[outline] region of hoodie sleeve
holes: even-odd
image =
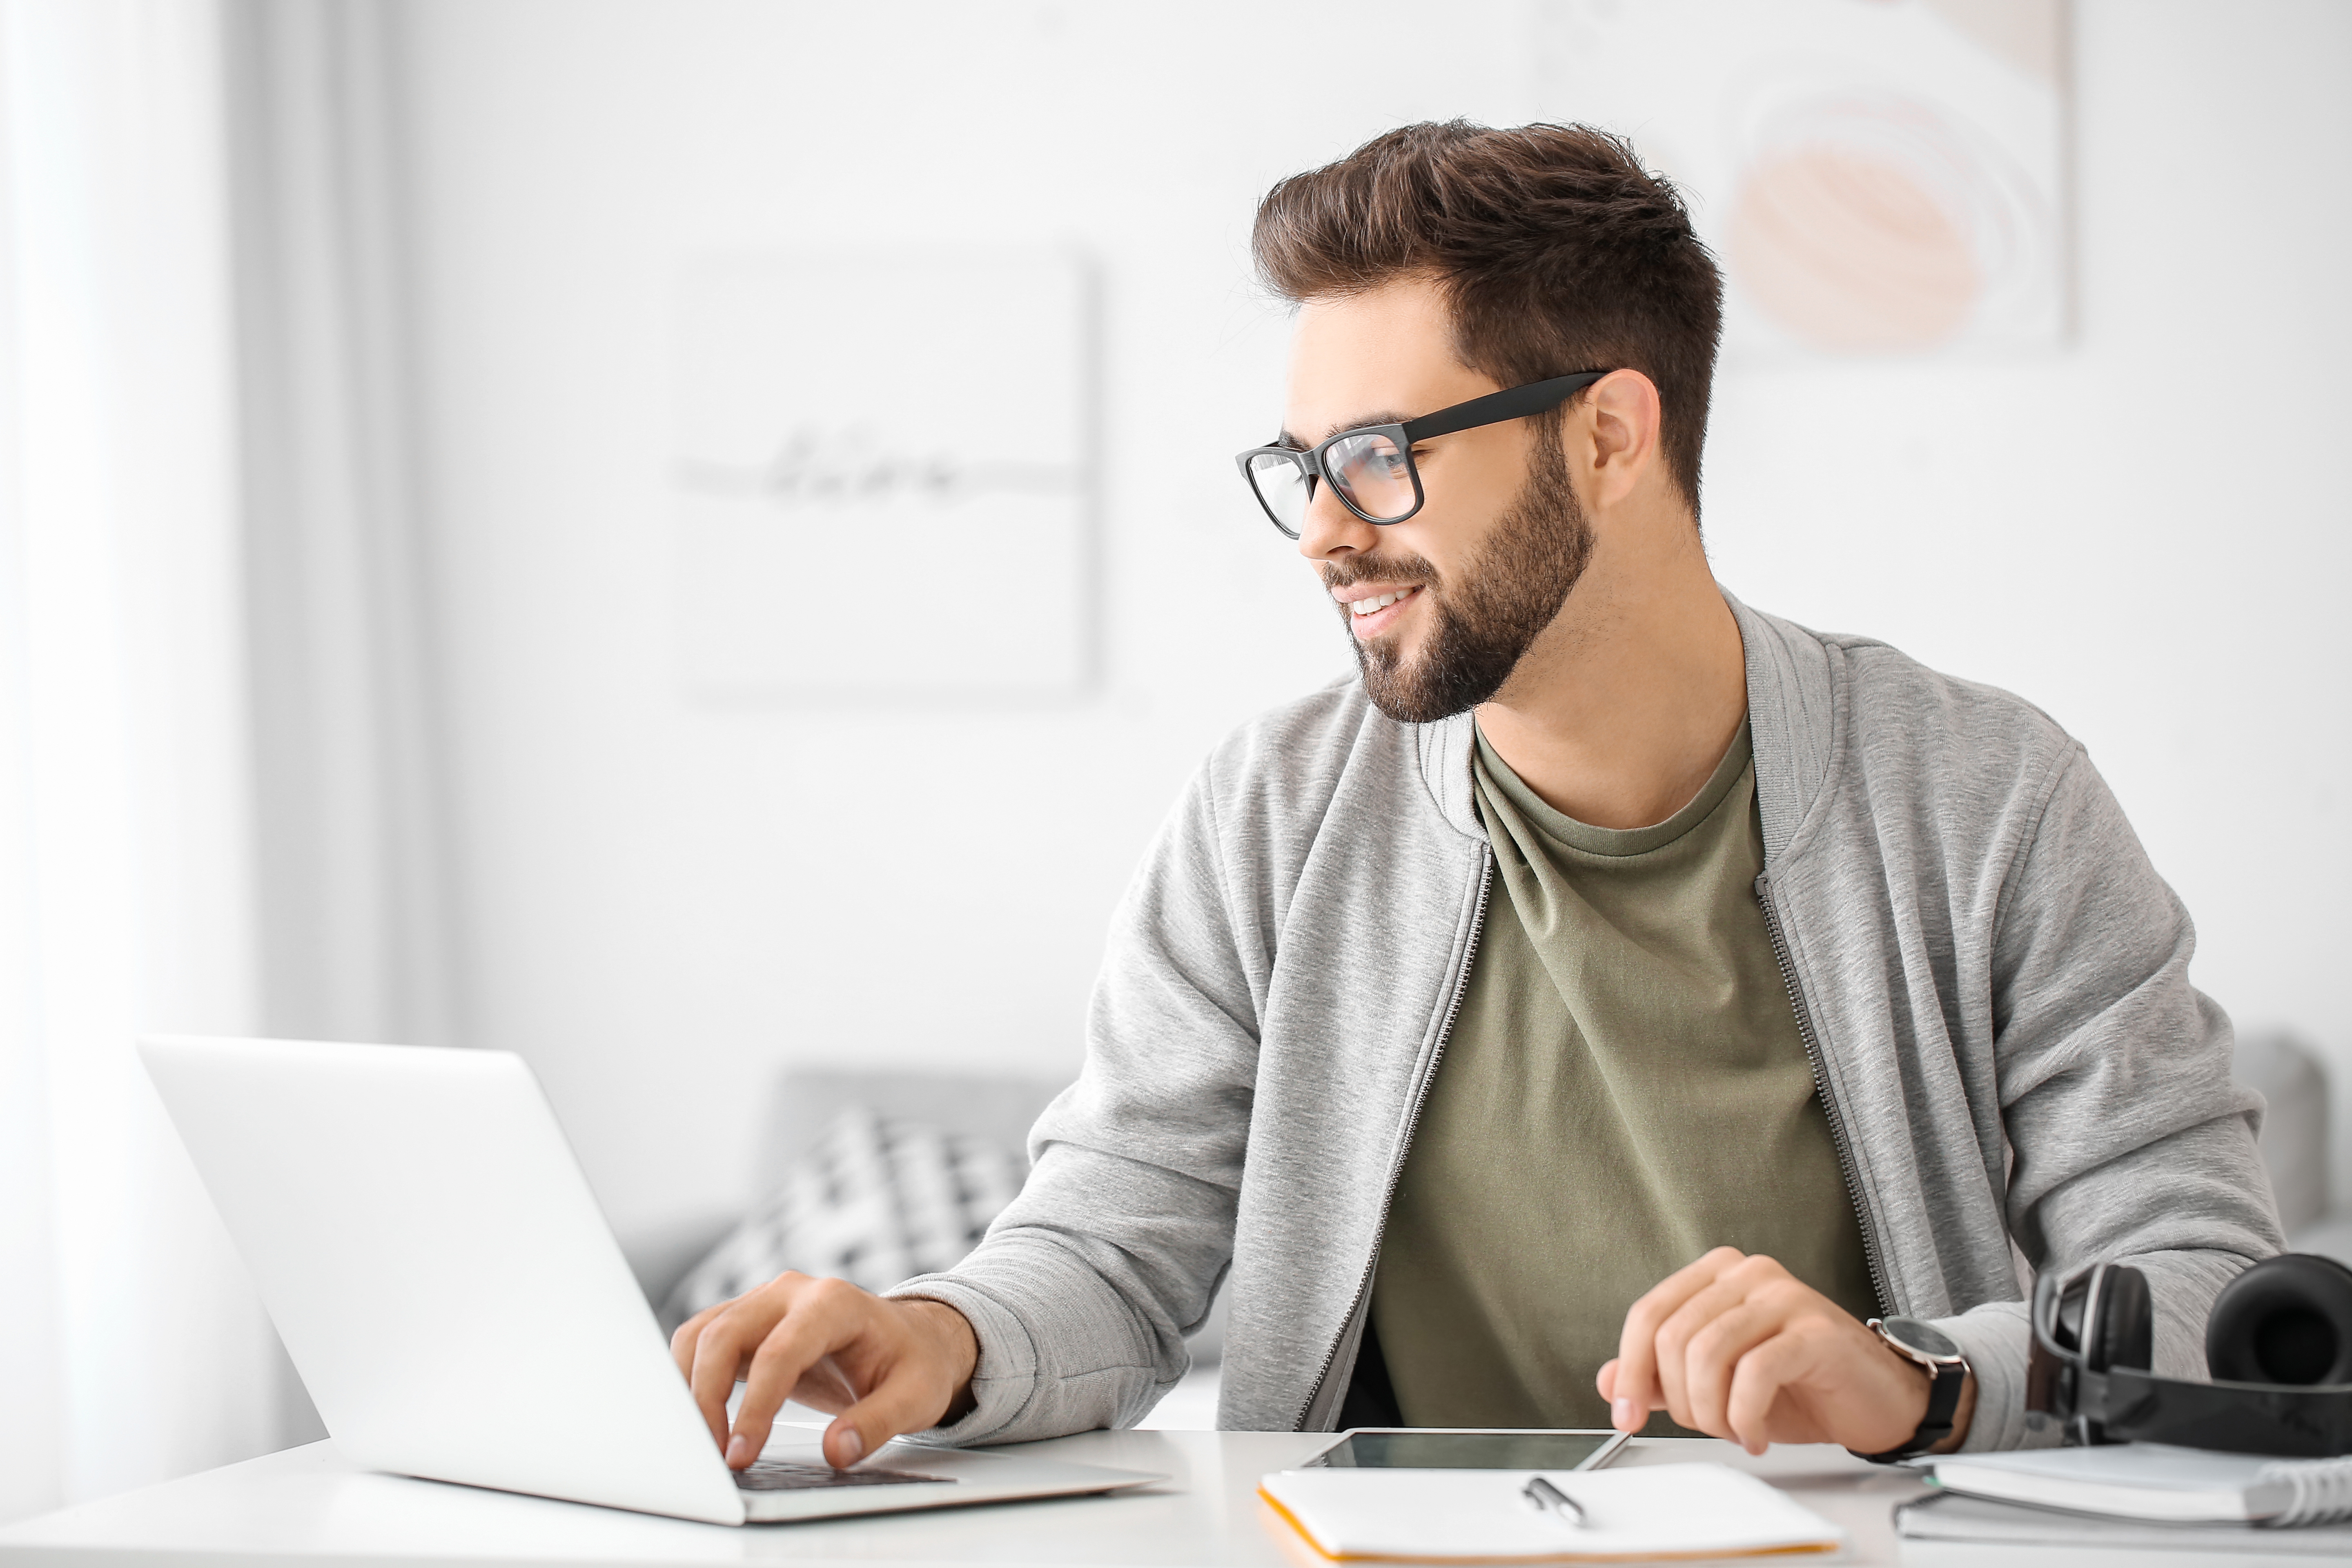
[[[2221,1008],[2189,982],[2195,935],[2184,907],[2156,871],[2109,790],[2078,745],[2071,750],[2005,890],[1993,950],[1995,1055],[2002,1119],[2012,1156],[2006,1193],[2006,1222],[2019,1248],[2036,1269],[2071,1271],[2101,1259],[2127,1262],[2147,1275],[2155,1306],[2155,1371],[2174,1377],[2204,1378],[2203,1326],[2215,1295],[2241,1269],[2284,1247],[2276,1208],[2256,1146],[2262,1100],[2232,1081],[2232,1028]],[[2029,1327],[2024,1303],[1990,1303],[1938,1323],[1963,1344],[1979,1373],[1979,1404],[1967,1447],[2012,1447],[2052,1439],[2029,1428],[2022,1403]]]

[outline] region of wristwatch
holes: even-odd
[[[1927,1371],[1932,1380],[1927,1405],[1919,1426],[1906,1443],[1886,1452],[1860,1456],[1874,1463],[1891,1463],[1927,1452],[1949,1436],[1969,1365],[1957,1344],[1934,1326],[1911,1318],[1870,1319],[1865,1325],[1898,1355]]]

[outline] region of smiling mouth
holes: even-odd
[[[1351,615],[1357,617],[1363,617],[1374,615],[1391,605],[1403,601],[1422,591],[1419,585],[1352,601],[1345,602]]]

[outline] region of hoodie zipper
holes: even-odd
[[[1851,1142],[1842,1110],[1831,1090],[1822,1053],[1799,980],[1769,877],[1759,873],[1754,888],[1801,1041],[1808,1055],[1817,1096],[1822,1105],[1853,1209],[1856,1216],[1869,1277],[1882,1314],[1892,1312],[1895,1306],[1887,1288],[1876,1235],[1853,1157]]]
[[[1349,1327],[1353,1324],[1370,1289],[1402,1167],[1467,987],[1487,915],[1495,863],[1494,852],[1489,847],[1482,851],[1482,873],[1475,911],[1463,962],[1441,1026],[1427,1071],[1422,1076],[1411,1108],[1402,1140],[1389,1173],[1380,1211],[1374,1244],[1346,1315],[1310,1387],[1307,1401],[1295,1419],[1293,1430],[1304,1431],[1308,1416],[1331,1372]]]

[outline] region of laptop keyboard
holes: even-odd
[[[759,1460],[736,1475],[737,1488],[749,1491],[776,1491],[845,1487],[916,1483],[951,1483],[954,1479],[896,1470],[835,1470],[828,1465]]]

